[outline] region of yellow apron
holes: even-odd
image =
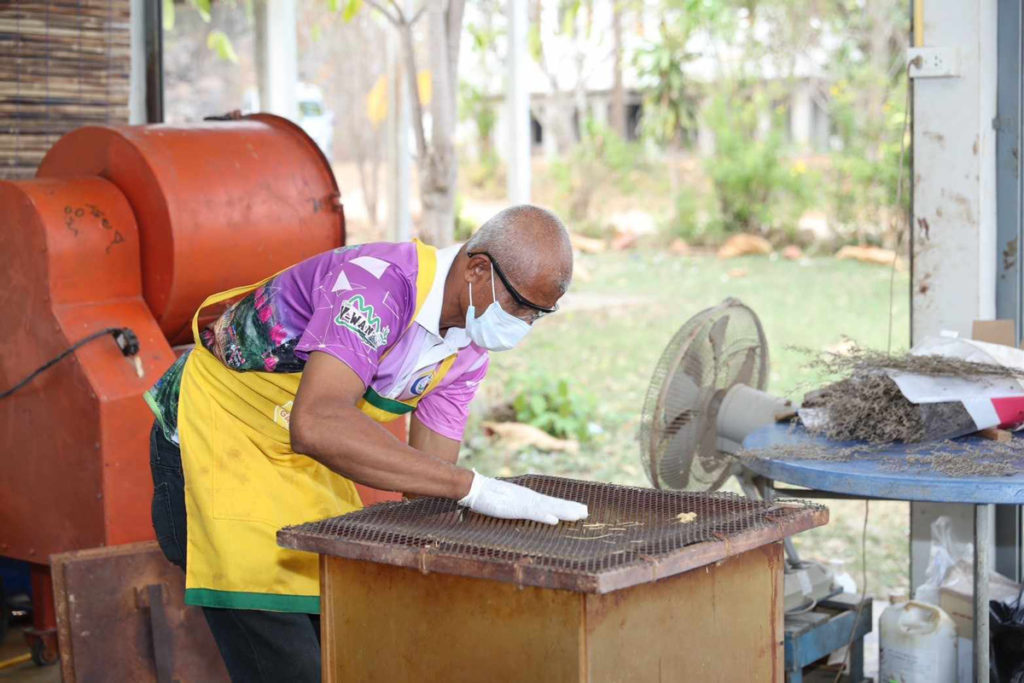
[[[212,295],[201,305],[192,322],[196,345],[184,367],[179,401],[178,424],[184,474],[187,529],[186,603],[194,605],[289,612],[319,613],[319,572],[317,555],[281,548],[276,544],[276,531],[285,526],[345,514],[363,507],[353,483],[306,456],[291,451],[288,423],[290,410],[301,379],[301,373],[236,372],[226,367],[200,343],[198,317],[202,308],[245,294],[265,282]],[[406,402],[383,398],[368,388],[358,405],[363,412],[378,422],[391,421],[413,410],[419,401],[439,384],[456,359],[455,354],[442,361],[424,393]],[[414,319],[429,292],[436,272],[436,249],[417,242],[418,270]]]

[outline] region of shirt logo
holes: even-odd
[[[372,305],[366,304],[362,295],[356,295],[342,303],[340,311],[334,320],[335,324],[342,326],[356,333],[363,343],[376,351],[386,345],[389,337],[390,330],[389,326],[382,326],[380,318],[376,314]]]
[[[293,401],[289,401],[281,405],[275,405],[273,413],[273,421],[280,426],[288,430],[290,429],[290,415],[293,405]]]
[[[411,384],[410,391],[413,396],[420,396],[425,391],[433,377],[433,370],[431,372],[418,378]]]

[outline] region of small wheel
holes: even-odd
[[[45,643],[41,638],[32,643],[31,650],[32,661],[38,666],[47,666],[55,664],[59,659],[59,654],[55,649],[51,650],[47,648]]]

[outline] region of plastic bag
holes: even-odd
[[[933,605],[940,605],[940,588],[950,582],[953,574],[964,570],[971,571],[973,552],[973,544],[954,541],[951,519],[946,516],[940,516],[931,523],[931,541],[929,561],[925,574],[925,581],[917,587],[913,599]]]
[[[990,678],[998,683],[1024,683],[1024,607],[1021,603],[1022,591],[1013,604],[994,600],[990,602],[990,641],[991,645]]]

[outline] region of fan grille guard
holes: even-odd
[[[655,367],[643,407],[639,435],[642,460],[649,479],[655,487],[697,491],[714,490],[722,485],[731,472],[731,457],[720,452],[717,446],[717,410],[728,389],[737,384],[744,384],[763,391],[768,381],[768,353],[766,339],[760,322],[752,310],[737,299],[730,298],[716,306],[703,310],[686,322],[672,338]]]

